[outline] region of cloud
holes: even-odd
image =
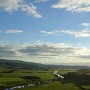
[[[57,30],[53,31],[48,31],[50,32],[46,31],[42,30],[44,31],[40,31],[41,33],[49,35],[58,34],[58,31]]]
[[[8,12],[16,11],[20,6],[19,5],[21,2],[21,0],[0,0],[0,8],[1,8]]]
[[[90,55],[80,55],[82,56],[77,56],[78,58],[89,59],[90,59]]]
[[[31,44],[31,45],[20,50],[18,50],[22,53],[24,53],[28,55],[28,56],[32,55],[30,56],[39,56],[43,57],[48,56],[48,57],[63,56],[75,56],[80,55],[86,53],[87,49],[82,47],[73,47],[72,45],[61,43],[56,43],[58,44],[52,43],[42,43],[44,44],[40,43],[35,43]]]
[[[34,56],[42,56],[43,57],[47,56],[50,57],[48,56],[52,57],[57,56],[62,56],[60,55],[65,56],[72,56],[85,55],[87,52],[88,51],[87,48],[83,47],[75,46],[69,44],[59,43],[52,43],[46,42],[48,43],[37,41],[39,42],[32,43],[28,43],[14,44],[9,44],[3,43],[5,44],[0,44],[0,53],[1,53],[6,56],[6,54],[2,53],[6,51],[9,52],[14,52],[12,53],[17,54],[17,52],[22,54],[23,55],[36,57]]]
[[[90,31],[88,30],[75,31],[66,30],[62,30],[61,32],[67,34],[72,35],[76,37],[90,37]]]
[[[8,58],[13,57],[15,57],[21,55],[20,52],[15,49],[13,45],[9,44],[0,44],[0,58],[5,57],[10,57]]]
[[[37,12],[37,8],[32,4],[28,5],[29,4],[24,4],[24,2],[21,6],[21,11],[28,13],[27,14],[32,16],[36,18],[41,18],[43,16],[41,15]]]
[[[82,23],[82,26],[89,27],[90,25],[90,23]]]
[[[66,11],[77,12],[90,12],[90,0],[59,0],[59,2],[53,5],[52,4],[52,8],[54,8],[65,9]]]
[[[43,16],[41,15],[37,12],[37,10],[36,6],[35,6],[32,4],[28,4],[23,0],[0,0],[0,9],[1,9],[7,12],[11,13],[15,11],[20,10],[23,12],[25,12],[27,14],[32,16],[36,18],[40,18]]]
[[[51,1],[49,0],[36,0],[35,3],[46,2]]]
[[[50,62],[54,63],[55,61],[55,63],[60,62],[58,63],[62,62],[66,63],[71,62],[76,63],[80,62],[79,63],[88,61],[89,63],[90,57],[90,50],[88,48],[76,45],[67,44],[63,43],[54,43],[46,42],[36,41],[38,42],[28,43],[17,43],[19,44],[15,43],[17,44],[13,43],[0,43],[0,58],[6,58],[13,59],[13,58],[17,59],[26,60],[28,59],[33,61],[34,60],[38,61],[39,59],[41,63],[42,62],[45,62],[46,59],[47,62],[48,64],[48,60],[52,60]]]
[[[22,33],[24,31],[22,30],[7,30],[4,32],[8,34],[11,33],[11,34],[18,33]]]
[[[90,37],[90,31],[86,29],[84,30],[79,31],[71,30],[56,30],[48,32],[46,31],[40,31],[41,33],[49,35],[53,35],[66,34],[71,35],[77,37]]]

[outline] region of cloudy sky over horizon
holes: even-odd
[[[60,63],[66,64],[85,65],[90,65],[90,18],[89,19],[90,13],[90,1],[88,0],[0,0],[0,58],[7,59],[23,60],[27,61],[34,62],[49,64],[62,64]]]

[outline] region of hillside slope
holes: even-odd
[[[41,64],[36,63],[28,62],[17,60],[10,60],[0,59],[0,66],[1,68],[12,69],[28,69],[26,70],[30,69],[28,70],[33,69],[31,70],[36,69],[42,69],[43,65]]]
[[[27,62],[19,60],[10,60],[0,59],[0,68],[13,69],[19,69],[32,70],[39,70],[37,69],[42,70],[46,70],[53,69],[51,70],[64,69],[79,69],[88,68],[88,66],[75,66],[71,65],[73,66],[68,65],[70,66],[66,65],[68,66],[64,65],[48,65],[37,63]]]

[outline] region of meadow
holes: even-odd
[[[12,89],[14,90],[90,90],[90,71],[89,67],[88,70],[87,67],[81,66],[75,67],[77,66],[61,66],[57,65],[59,66],[53,65],[45,65],[34,63],[29,63],[21,61],[14,61],[14,62],[7,60],[1,60],[0,63],[0,90],[5,90],[5,89],[9,90],[11,88],[15,88],[16,89]],[[63,80],[55,74],[52,74],[56,71],[58,75],[60,75],[64,76],[64,79]],[[19,88],[16,88],[15,87],[18,87],[19,85],[20,87]],[[87,69],[80,69],[82,68],[86,68]],[[21,86],[23,86],[24,87],[20,88]],[[31,87],[30,85],[31,83]],[[9,89],[7,89],[8,87]]]
[[[28,89],[32,90],[36,89],[34,90],[38,89],[36,90],[41,90],[43,87],[43,90],[45,89],[46,90],[51,90],[52,89],[53,90],[52,87],[55,88],[62,88],[61,90],[63,90],[63,88],[64,86],[64,89],[66,85],[66,89],[68,86],[69,90],[70,90],[70,88],[74,85],[72,84],[62,84],[62,83],[58,81],[58,83],[56,79],[58,78],[52,74],[54,72],[49,70],[50,71],[43,71],[31,70],[33,71],[29,70],[18,70],[10,73],[4,72],[5,73],[0,73],[0,87],[7,88],[8,86],[8,88],[13,87],[19,85],[26,85],[30,83],[32,83],[41,82],[42,84],[43,85],[39,85],[34,87],[27,87],[21,90],[27,89],[25,90],[30,90]],[[38,80],[31,81],[33,80],[27,80],[21,77],[25,77],[26,76],[34,76],[42,78],[41,79],[37,81]],[[47,87],[45,86],[44,85],[46,81],[50,81],[51,80],[56,80],[56,81],[49,83]],[[61,73],[65,74],[66,73],[71,71],[72,70],[67,70],[63,69],[65,70],[61,70]],[[75,89],[73,90],[77,90],[79,89]],[[2,88],[0,89],[4,90]]]
[[[47,86],[42,85],[44,86],[40,86],[30,87],[19,89],[16,90],[57,90],[55,89],[60,90],[80,90],[80,88],[79,88],[73,84],[72,83],[64,84],[58,81],[54,82],[49,83]]]

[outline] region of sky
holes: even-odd
[[[0,0],[0,59],[20,60],[31,62],[41,63],[46,64],[52,64],[79,65],[90,65],[90,0]]]

